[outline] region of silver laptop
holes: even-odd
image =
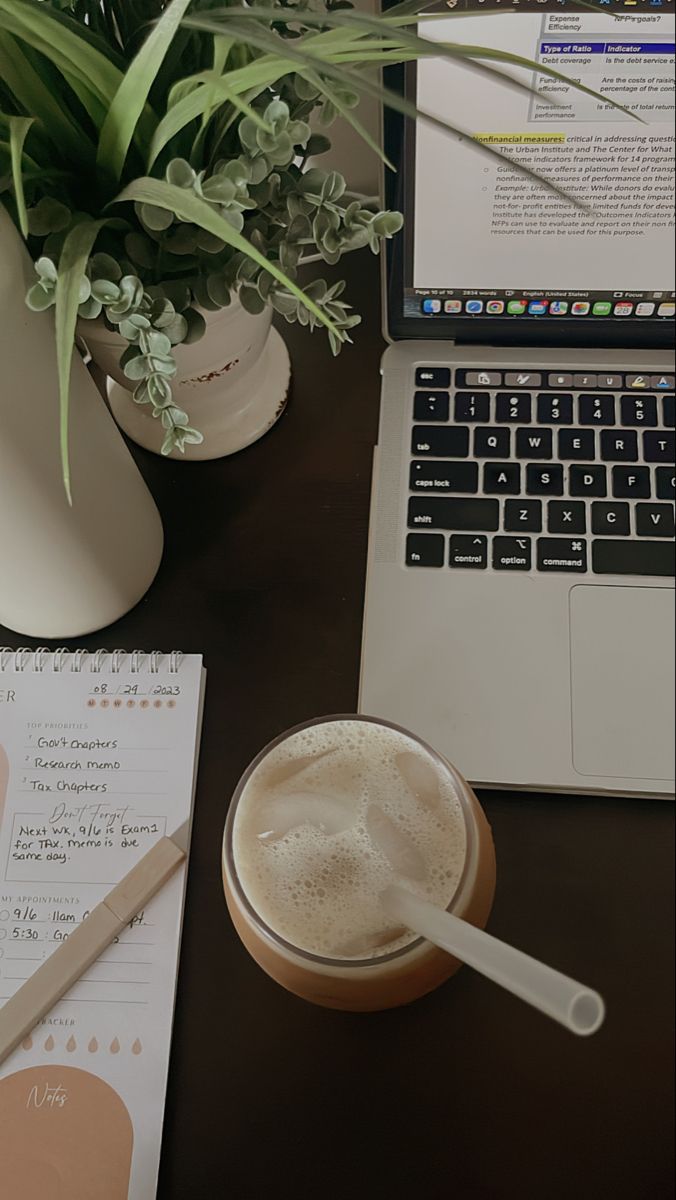
[[[674,290],[673,165],[668,147],[673,133],[673,6],[656,1],[618,22],[610,10],[587,11],[558,0],[509,8],[502,0],[458,0],[457,14],[433,28],[436,39],[506,48],[604,91],[610,82],[626,103],[641,103],[645,125],[542,74],[520,76],[542,92],[538,98],[439,59],[423,61],[393,82],[422,108],[466,127],[486,146],[505,151],[595,205],[594,215],[575,208],[497,159],[427,123],[388,118],[385,147],[399,170],[388,179],[390,206],[403,208],[407,225],[388,255],[386,296],[389,348],[384,357],[380,435],[375,457],[359,709],[411,728],[450,758],[471,782],[487,786],[652,796],[671,795],[674,787]],[[641,91],[647,73],[654,85]]]

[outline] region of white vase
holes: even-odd
[[[285,409],[290,379],[290,359],[282,337],[271,327],[272,311],[269,307],[260,316],[252,316],[234,299],[229,306],[216,312],[204,314],[207,325],[206,333],[199,341],[173,347],[179,373],[171,381],[174,403],[189,414],[190,424],[203,434],[204,440],[200,445],[187,445],[183,454],[175,450],[170,457],[180,460],[207,460],[236,453],[265,434]],[[127,380],[119,364],[120,356],[126,345],[122,337],[100,321],[80,321],[79,332],[95,362],[109,377],[108,395],[111,409],[119,425],[129,437],[147,449],[159,454],[165,433],[159,419],[153,417],[151,406],[135,404],[131,393],[135,384]]]
[[[159,513],[105,405],[78,354],[74,353],[70,401],[70,455],[73,504],[70,508],[64,491],[59,448],[59,411],[53,313],[31,313],[23,300],[36,275],[23,243],[4,208],[0,207],[0,624],[29,637],[69,639],[101,629],[124,615],[144,596],[157,571],[164,546]]]

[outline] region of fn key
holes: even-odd
[[[406,549],[406,562],[408,566],[421,567],[440,567],[444,565],[445,549],[445,537],[440,534],[430,534],[412,533],[407,536]]]

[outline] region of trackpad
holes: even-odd
[[[582,774],[617,778],[671,780],[674,770],[673,734],[674,728],[674,592],[669,588],[590,586],[575,586],[570,593],[573,753],[574,768]]]

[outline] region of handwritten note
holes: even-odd
[[[202,692],[201,659],[185,658],[178,672],[131,670],[128,658],[114,670],[69,670],[68,660],[57,665],[49,655],[40,672],[29,669],[1,672],[0,741],[0,1005],[8,999],[157,840],[183,823],[191,811]],[[66,1195],[72,1200],[147,1200],[155,1194],[168,1063],[185,880],[185,872],[178,872],[100,957],[0,1069],[0,1155],[4,1179],[15,1180],[9,1193],[24,1200]],[[92,1130],[89,1147],[67,1135],[76,1115]],[[101,1120],[120,1135],[92,1154]],[[108,1191],[100,1192],[101,1177],[111,1180]]]

